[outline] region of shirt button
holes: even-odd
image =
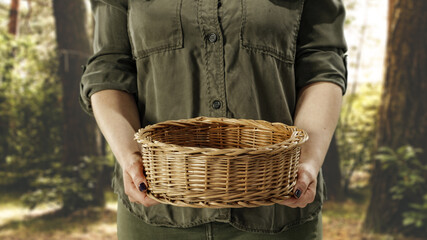
[[[217,40],[217,35],[214,33],[212,33],[208,35],[208,39],[211,43],[215,43]]]
[[[218,100],[214,100],[212,103],[212,107],[215,109],[217,109],[221,108],[221,102]]]

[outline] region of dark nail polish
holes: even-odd
[[[141,183],[139,186],[139,190],[142,192],[146,191],[147,187],[146,186],[144,183]]]
[[[294,194],[295,198],[298,198],[296,199],[300,198],[301,194],[301,190],[299,189],[297,189]]]

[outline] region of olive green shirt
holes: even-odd
[[[343,32],[344,12],[342,0],[92,0],[92,7],[95,18],[94,45],[95,54],[90,58],[81,81],[81,103],[88,113],[92,112],[90,98],[92,94],[105,89],[115,89],[133,94],[137,102],[142,126],[172,119],[182,119],[200,116],[259,119],[275,122],[281,122],[292,125],[298,90],[307,85],[321,81],[331,82],[340,86],[344,92],[346,88],[346,67],[344,55],[346,48]],[[304,208],[290,208],[280,205],[251,208],[223,209],[202,209],[179,207],[161,204],[147,208],[139,204],[131,203],[124,192],[121,169],[117,162],[113,180],[113,187],[126,207],[134,214],[148,223],[159,226],[190,227],[213,221],[229,223],[239,229],[255,232],[276,233],[313,219],[320,212],[324,196],[324,182],[320,173],[318,177],[317,195],[313,203]]]

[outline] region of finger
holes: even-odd
[[[285,205],[292,208],[303,208],[307,206],[307,204],[308,204],[314,201],[315,194],[315,190],[309,189],[302,195],[298,199],[294,197],[289,199],[284,200],[278,203],[282,205]]]
[[[133,197],[129,196],[128,197],[129,201],[132,202],[137,203],[137,202]]]
[[[147,185],[147,181],[144,175],[144,170],[143,166],[142,161],[136,161],[132,163],[127,170],[127,171],[129,175],[132,179],[132,181],[136,188],[137,189],[142,192],[143,192],[147,189],[148,183]]]
[[[159,202],[151,198],[146,194],[145,195],[143,203],[142,201],[141,203],[145,206],[147,207],[159,204]]]
[[[131,177],[127,172],[123,172],[123,178],[125,191],[126,195],[128,195],[129,200],[134,202],[138,202],[144,199],[145,195],[146,195],[145,191],[143,192],[139,191],[136,187]]]
[[[309,186],[312,182],[317,182],[317,176],[319,172],[319,171],[310,164],[306,163],[301,163],[298,167],[298,175],[296,184],[294,187],[294,197],[296,198],[300,198],[307,190]]]
[[[304,200],[308,203],[310,203],[314,201],[316,193],[316,182],[312,182],[305,193],[303,197]]]
[[[125,192],[126,196],[127,194],[129,198],[131,201],[131,197],[133,201],[137,201],[136,200],[134,196],[136,193],[140,194],[140,192],[137,192],[135,188],[135,186],[131,177],[127,172],[123,171],[123,180]]]
[[[142,161],[139,161],[134,163],[131,167],[128,172],[130,177],[132,178],[132,182],[134,186],[140,193],[137,193],[139,197],[138,200],[141,203],[145,206],[150,206],[158,202],[148,197],[146,193],[148,184],[144,174],[144,171]]]
[[[314,200],[315,192],[311,191],[312,188],[316,189],[316,178],[312,177],[315,176],[309,171],[307,171],[305,167],[301,165],[298,171],[298,176],[297,181],[294,187],[293,197],[279,202],[279,204],[285,205],[293,208],[300,207],[305,207],[306,205]]]
[[[147,207],[159,204],[159,202],[152,199],[148,197],[146,193],[146,189],[142,191],[141,192],[141,187],[138,187],[138,190],[132,179],[130,175],[126,172],[124,172],[123,175],[124,182],[125,188],[125,193],[127,194],[130,201],[133,202],[142,204]]]
[[[314,201],[316,193],[316,187],[315,183],[311,183],[303,195],[297,200],[296,204],[297,206],[302,208],[307,206],[307,204],[311,203]]]
[[[296,184],[294,188],[294,196],[297,200],[298,199],[303,195],[306,193],[304,192],[306,192],[311,180],[308,175],[301,171],[299,171],[297,180]]]
[[[290,199],[286,199],[282,201],[278,202],[279,204],[287,206],[292,208],[296,208],[297,207],[297,203],[298,199],[292,198],[288,198]]]

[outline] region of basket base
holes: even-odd
[[[262,201],[242,201],[226,202],[228,203],[222,202],[202,201],[187,203],[189,202],[178,201],[174,201],[166,199],[162,197],[157,197],[152,194],[148,193],[147,192],[147,196],[161,203],[165,204],[169,204],[175,206],[183,207],[202,208],[217,208],[215,209],[222,208],[251,208],[263,206],[267,206],[280,203],[287,199],[291,198],[291,196],[285,196],[279,199],[275,198]]]

